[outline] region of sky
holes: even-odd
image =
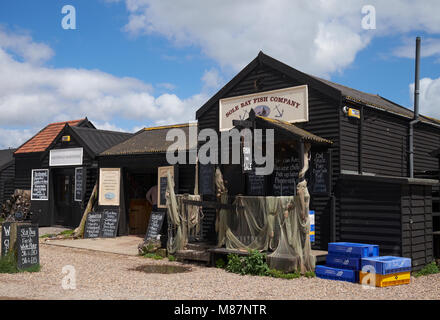
[[[411,109],[413,105],[415,38],[420,35],[422,42],[420,110],[422,114],[440,119],[440,0],[368,0],[244,0],[238,1],[224,0],[1,0],[0,6],[0,148],[17,147],[49,123],[87,117],[100,129],[134,132],[143,127],[195,121],[195,111],[258,55],[261,51],[299,70],[366,92],[380,95]]]

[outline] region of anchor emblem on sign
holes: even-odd
[[[283,108],[281,112],[278,108],[278,105],[275,106],[277,107],[275,107],[278,112],[278,114],[274,116],[276,117],[280,117],[281,118],[283,116],[284,110]]]

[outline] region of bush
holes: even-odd
[[[176,260],[175,256],[171,255],[168,255],[168,260],[171,261],[176,261]]]
[[[216,262],[216,267],[219,268],[224,269],[226,266],[226,264],[224,260],[220,258],[221,259],[217,259]]]
[[[432,262],[424,267],[424,268],[415,274],[416,277],[427,275],[440,273],[440,270],[436,263],[434,261]]]
[[[243,274],[244,266],[244,259],[236,254],[229,254],[228,257],[228,262],[226,266],[226,270],[229,272]]]
[[[250,249],[249,254],[245,259],[244,270],[243,269],[244,274],[256,275],[263,276],[268,274],[269,268],[265,260],[266,260],[266,255],[261,253],[257,250],[251,250]]]

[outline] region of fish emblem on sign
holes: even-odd
[[[257,115],[265,117],[268,117],[271,111],[270,107],[269,107],[265,105],[260,105],[256,107],[255,106],[254,110]]]
[[[111,192],[107,193],[106,192],[105,197],[106,199],[110,200],[115,198],[115,194]]]

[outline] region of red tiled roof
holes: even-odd
[[[37,152],[41,152],[45,151],[62,130],[67,123],[71,126],[76,126],[80,123],[86,119],[81,119],[79,120],[68,121],[62,122],[52,123],[48,125],[20,147],[15,152],[15,154],[30,153]]]

